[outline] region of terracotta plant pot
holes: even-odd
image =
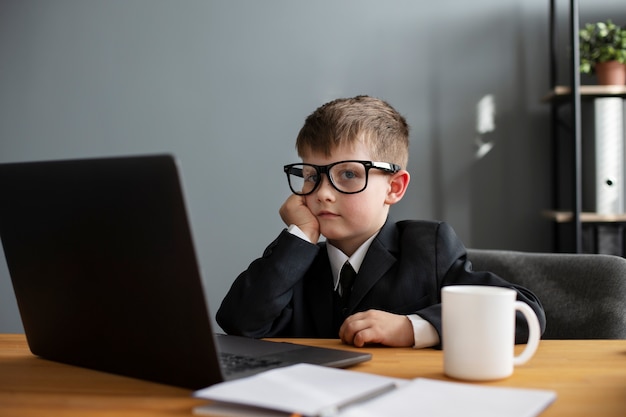
[[[595,71],[599,85],[626,85],[626,64],[619,63],[618,61],[606,61],[608,62],[597,63],[595,66]]]

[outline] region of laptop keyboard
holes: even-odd
[[[273,359],[268,359],[246,356],[224,352],[220,352],[220,361],[222,369],[225,375],[230,375],[241,372],[258,369],[274,367],[277,365],[281,364],[281,361]]]

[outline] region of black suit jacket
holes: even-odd
[[[489,285],[513,288],[518,292],[517,298],[531,306],[539,319],[542,333],[545,328],[545,315],[540,302],[532,292],[525,288],[512,284],[490,272],[474,272],[466,256],[466,249],[450,226],[443,222],[425,221],[404,221],[396,223],[388,221],[373,241],[364,259],[353,287],[347,311],[343,314],[338,310],[329,260],[324,242],[315,245],[298,238],[285,230],[267,248],[262,257],[254,261],[235,281],[223,301],[216,317],[218,323],[227,333],[259,338],[264,337],[338,338],[338,330],[343,318],[360,311],[375,309],[403,315],[417,314],[432,324],[441,336],[441,287],[454,284]],[[517,314],[516,341],[521,344],[527,340],[528,332],[524,316]]]

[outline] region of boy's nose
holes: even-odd
[[[327,175],[323,174],[322,173],[320,183],[317,188],[316,192],[319,200],[326,200],[334,198],[334,194],[336,190],[334,188],[329,179]]]

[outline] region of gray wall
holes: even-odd
[[[306,115],[321,104],[335,97],[368,94],[389,100],[407,118],[412,127],[409,195],[391,211],[395,218],[443,219],[451,223],[467,246],[542,251],[551,249],[551,225],[539,213],[550,204],[548,107],[538,100],[548,89],[548,0],[495,0],[419,2],[412,0],[236,1],[98,0],[1,0],[0,5],[0,162],[170,152],[179,158],[199,259],[205,274],[205,288],[214,311],[232,281],[283,227],[276,210],[289,193],[280,166],[296,160],[293,141]],[[496,104],[495,130],[483,136],[496,145],[483,159],[475,158],[477,103],[489,94]],[[4,257],[0,255],[0,332],[22,332]],[[620,0],[600,2],[616,10]]]

